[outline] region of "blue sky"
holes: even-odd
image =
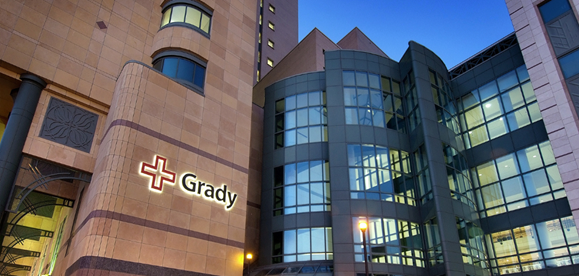
[[[399,61],[408,46],[408,41],[413,40],[427,47],[437,54],[445,63],[449,69],[514,31],[509,16],[504,0],[360,0],[356,1],[338,0],[299,0],[299,41],[316,27],[336,43],[356,26],[363,32],[380,48],[395,61]]]

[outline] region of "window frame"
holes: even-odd
[[[268,6],[269,11],[270,11],[275,14],[275,6],[273,6],[270,2],[269,4],[269,8]]]
[[[272,29],[270,30],[275,31],[275,24],[270,21],[268,21],[268,25],[269,29]]]
[[[165,29],[163,28],[178,26],[185,27],[196,31],[208,38],[210,38],[210,34],[212,26],[213,15],[213,11],[207,7],[200,3],[195,1],[177,0],[171,0],[163,5],[162,12],[162,17],[167,10],[177,6],[182,6],[191,7],[195,8],[201,12],[206,14],[209,18],[209,23],[208,32],[206,32],[200,27],[198,27],[189,23],[183,22],[170,22],[164,25],[161,18],[161,26],[159,31]]]
[[[177,82],[198,93],[204,96],[204,88],[206,79],[207,71],[207,62],[196,56],[190,53],[182,51],[174,50],[170,50],[168,51],[164,51],[158,54],[153,57],[153,69],[160,73]],[[160,70],[156,68],[156,64],[163,59],[163,67],[164,65],[164,59],[170,57],[174,57],[187,60],[192,62],[199,66],[204,68],[205,72],[203,78],[203,88],[189,81],[175,77],[172,77],[164,73]],[[195,78],[195,75],[192,76]]]

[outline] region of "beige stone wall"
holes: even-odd
[[[540,16],[537,6],[542,1],[522,0],[506,0],[507,5],[525,62],[529,71],[531,80],[552,147],[554,152],[574,218],[576,223],[579,223],[579,121],[570,99],[564,79]],[[579,0],[569,0],[574,7],[576,19],[579,6]]]
[[[24,73],[36,74],[49,83],[41,96],[24,149],[24,153],[94,174],[90,185],[85,189],[75,224],[64,231],[71,233],[69,253],[60,260],[54,275],[74,275],[105,268],[79,266],[79,260],[87,256],[170,269],[184,270],[215,275],[241,275],[245,236],[248,178],[251,151],[252,97],[256,12],[257,0],[199,1],[213,11],[210,39],[186,27],[168,27],[159,31],[163,0],[0,0],[0,75],[16,80]],[[86,153],[38,137],[50,97],[55,97],[93,112],[99,116],[95,137],[90,152]],[[167,157],[169,169],[179,174],[186,171],[196,173],[199,179],[219,187],[223,184],[238,195],[234,208],[228,212],[221,204],[185,193],[178,185],[165,185],[163,193],[152,192],[148,187],[150,179],[137,173],[141,162],[152,163],[155,153]],[[155,54],[168,49],[189,52],[207,61],[204,96],[149,68]],[[96,25],[102,20],[108,28],[102,30]],[[131,59],[145,64],[127,63]]]

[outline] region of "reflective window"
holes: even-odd
[[[170,6],[164,10],[162,17],[161,23],[161,27],[174,23],[184,23],[189,26],[193,26],[195,29],[207,34],[209,34],[210,27],[211,23],[211,15],[201,8],[192,5],[178,4]]]
[[[524,65],[500,77],[495,80],[476,89],[461,98],[459,105],[460,110],[459,117],[463,137],[467,148],[471,148],[515,130],[523,127],[542,119],[536,100],[526,67]]]
[[[484,268],[489,267],[485,260],[487,259],[486,252],[484,245],[484,234],[481,228],[475,224],[471,222],[458,217],[456,217],[456,224],[461,246],[461,250],[463,259],[463,263],[468,264],[475,265]]]
[[[268,26],[271,30],[275,30],[275,26],[271,21],[270,23],[269,21]]]
[[[275,66],[274,65],[274,63],[272,59],[268,58],[267,60],[267,64],[271,67]]]
[[[352,71],[343,71],[344,101],[345,107],[345,118],[346,124],[355,124],[389,128],[405,132],[404,113],[402,98],[400,92],[400,83],[386,77],[364,72]]]
[[[275,7],[273,5],[269,4],[269,10],[273,13],[275,13]]]
[[[570,216],[557,219],[520,227],[504,231],[497,232],[486,235],[487,247],[489,250],[489,256],[493,265],[493,274],[500,275],[539,270],[549,268],[565,266],[579,263],[579,239],[573,218]]]
[[[416,174],[417,184],[421,203],[423,204],[432,199],[433,199],[432,188],[428,166],[428,159],[426,149],[424,145],[421,145],[418,150],[414,154],[414,160],[417,173]]]
[[[404,91],[404,97],[406,104],[406,109],[409,127],[409,132],[413,131],[421,122],[420,115],[420,110],[418,107],[418,103],[417,90],[415,86],[415,83],[413,71],[410,71],[403,81]]]
[[[446,80],[439,74],[431,70],[429,71],[431,86],[431,90],[436,109],[437,117],[439,123],[445,125],[459,135],[460,131],[459,124],[457,120],[457,116],[455,104],[452,101],[452,93],[450,89],[450,86]]]
[[[329,170],[329,161],[319,160],[317,161],[309,161],[289,164],[274,168],[274,216],[308,212],[330,211],[330,193]]]
[[[268,46],[272,48],[273,50],[274,46],[274,42],[272,40],[268,40]]]
[[[571,8],[567,0],[551,0],[540,6],[539,5],[539,10],[541,14],[543,21],[546,23],[550,21],[571,10]]]
[[[436,217],[424,222],[424,226],[426,237],[427,258],[431,266],[444,263],[444,258],[442,252],[441,240],[439,230],[438,222]]]
[[[521,208],[546,202],[566,196],[561,179],[549,141],[547,141],[504,156],[480,165],[473,171],[473,175],[479,175],[477,184],[481,186],[476,189],[476,194],[481,217],[487,217]]]
[[[368,227],[365,232],[366,236],[366,243],[369,249],[367,252],[369,261],[376,263],[383,263],[422,267],[425,267],[425,257],[423,251],[421,231],[419,224],[396,219],[372,217],[352,217],[355,259],[356,262],[364,262],[362,233],[358,226],[361,221],[366,222]]]
[[[474,209],[476,209],[475,200],[473,190],[473,186],[470,179],[469,174],[470,173],[465,158],[457,150],[450,146],[443,143],[442,146],[446,164],[448,184],[451,192],[451,197],[464,203],[470,206]]]
[[[321,91],[316,91],[298,94],[279,100],[275,103],[275,149],[300,144],[327,141],[327,110],[325,106],[326,102],[325,92]]]
[[[194,87],[198,88],[202,90],[204,86],[205,77],[206,71],[205,66],[191,60],[182,57],[174,56],[165,56],[167,57],[162,57],[156,60],[153,64],[153,68],[172,78],[183,81],[185,84],[194,85]]]
[[[576,65],[579,63],[579,50],[575,50],[569,54],[564,56],[559,59],[559,63],[563,72],[565,78],[569,78],[578,74],[579,74],[579,66]]]
[[[354,144],[347,146],[348,154],[349,178],[351,194],[351,198],[356,199],[367,199],[389,201],[416,206],[414,182],[410,165],[410,155],[406,152],[379,146]]]
[[[315,228],[302,228],[273,233],[272,254],[272,263],[324,260],[333,260],[333,250],[332,231],[331,227],[317,227]]]

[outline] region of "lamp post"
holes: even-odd
[[[362,232],[363,242],[363,250],[364,256],[365,272],[366,276],[368,276],[368,269],[367,256],[366,241],[366,237],[365,233],[367,229],[367,224],[365,221],[361,221],[359,224],[359,228]]]
[[[251,261],[253,257],[254,256],[250,253],[247,253],[246,257],[248,265],[247,266],[248,274],[246,275],[250,276],[251,275],[250,271],[250,267]]]

